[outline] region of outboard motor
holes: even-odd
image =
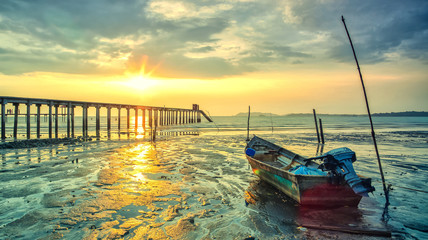
[[[348,148],[344,147],[342,148],[334,149],[318,157],[323,159],[323,163],[318,167],[324,171],[330,171],[333,176],[342,176],[346,182],[353,190],[357,194],[364,196],[368,196],[368,192],[372,192],[375,190],[371,183],[370,179],[366,181],[361,180],[356,174],[353,167],[352,163],[356,161],[356,156],[354,152]]]

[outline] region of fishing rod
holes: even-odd
[[[384,219],[389,217],[388,212],[388,206],[390,205],[389,200],[389,187],[387,188],[383,172],[377,145],[374,129],[373,123],[370,110],[367,96],[363,79],[360,68],[355,51],[351,38],[346,25],[344,17],[342,15],[342,18],[341,18],[347,34],[352,50],[359,74],[364,94],[366,105],[371,127],[371,133],[377,158],[380,173],[383,186],[383,188],[386,200],[385,205],[384,212],[382,216],[383,221]]]

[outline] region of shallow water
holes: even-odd
[[[0,150],[2,161],[0,172],[0,239],[95,239],[99,238],[140,239],[241,239],[252,237],[259,239],[380,239],[383,238],[307,228],[302,226],[307,219],[314,220],[316,215],[338,215],[328,220],[346,222],[341,211],[352,217],[348,225],[358,224],[368,219],[373,223],[381,224],[380,217],[384,199],[370,134],[359,128],[343,131],[337,126],[326,129],[326,143],[323,152],[345,145],[355,151],[358,159],[354,166],[357,172],[373,179],[376,191],[368,202],[363,201],[357,209],[347,209],[330,212],[316,211],[305,211],[283,194],[257,178],[249,168],[243,153],[247,133],[234,122],[236,119],[219,121],[217,127],[204,123],[200,125],[164,128],[154,144],[149,141],[148,137],[136,140],[126,138],[29,149],[16,149]],[[426,239],[428,226],[427,193],[408,189],[423,190],[428,179],[427,150],[428,133],[410,123],[404,130],[382,127],[378,134],[378,142],[387,183],[392,185],[390,213],[391,217],[389,223],[393,228],[393,237],[397,239]],[[273,132],[267,127],[260,127],[251,132],[305,156],[313,156],[321,150],[316,143],[316,137],[306,126],[285,130],[284,126],[275,128]],[[180,135],[183,129],[196,134]]]

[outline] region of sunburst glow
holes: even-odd
[[[146,56],[146,55],[142,57],[141,65],[140,66],[135,68],[136,69],[131,69],[124,73],[127,78],[127,80],[123,83],[124,85],[137,90],[146,90],[153,87],[158,85],[159,84],[157,80],[152,77],[152,75],[155,71],[160,65],[161,64],[159,64],[154,67],[149,71],[147,69],[148,56]]]

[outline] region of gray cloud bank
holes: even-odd
[[[97,74],[120,73],[139,64],[143,56],[148,56],[148,69],[160,65],[158,73],[163,77],[194,78],[210,79],[265,69],[271,69],[320,61],[332,61],[347,62],[353,60],[340,17],[344,15],[362,62],[372,64],[406,58],[428,62],[428,1],[406,1],[390,0],[334,1],[330,0],[318,1],[289,1],[271,0],[257,1],[245,0],[223,1],[200,1],[196,0],[176,1],[169,0],[155,1],[131,0],[122,1],[108,0],[80,0],[68,1],[46,0],[2,0],[0,4],[0,72],[4,74],[18,74],[36,71],[58,72],[82,74]]]

